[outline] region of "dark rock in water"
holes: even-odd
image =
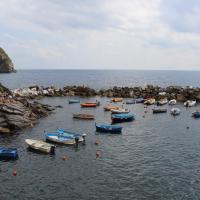
[[[14,66],[12,61],[6,53],[1,47],[0,49],[0,73],[7,73],[16,72],[16,69],[15,71]]]

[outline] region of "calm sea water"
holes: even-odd
[[[115,86],[143,86],[149,84],[164,86],[172,85],[191,86],[200,86],[200,71],[147,71],[125,70],[126,71],[118,70],[20,70],[16,73],[12,74],[0,74],[0,82],[1,82],[10,88],[24,87],[36,84],[46,86],[52,85],[60,87],[67,85],[87,85],[94,88],[109,88]]]
[[[37,200],[43,199],[54,200],[92,200],[90,199],[100,200],[104,199],[111,200],[128,200],[132,199],[141,200],[167,200],[171,199],[188,200],[200,199],[200,138],[199,125],[200,121],[192,118],[191,113],[195,110],[200,108],[198,105],[194,108],[185,109],[181,104],[176,105],[182,110],[181,115],[175,118],[169,114],[170,106],[165,106],[168,110],[168,114],[161,114],[153,115],[152,110],[153,106],[148,106],[148,113],[144,114],[144,106],[141,104],[123,106],[130,109],[135,114],[136,118],[135,122],[123,123],[123,131],[121,135],[99,134],[95,133],[95,122],[76,120],[72,118],[72,113],[83,111],[78,104],[73,104],[69,105],[67,96],[60,98],[44,98],[41,103],[47,103],[51,105],[61,105],[64,107],[56,109],[55,114],[43,119],[34,127],[25,130],[13,135],[0,135],[0,146],[13,147],[17,147],[19,152],[19,160],[8,162],[0,161],[0,199],[7,200],[24,200],[28,199]],[[62,145],[58,145],[54,156],[39,154],[28,150],[26,145],[23,139],[30,138],[44,140],[44,130],[51,131],[57,128],[61,128],[82,133],[87,133],[86,146],[80,145],[78,149]],[[103,122],[110,123],[110,112],[103,112],[103,105],[108,103],[109,99],[105,98],[99,98],[102,104],[99,108],[94,108],[84,109],[84,111],[96,115],[96,122]],[[35,78],[33,73],[32,81],[25,78],[21,80],[12,78],[12,75],[8,75],[11,83],[7,82],[12,87],[32,82]],[[45,79],[37,81],[42,84],[46,79],[46,84],[54,84],[53,79],[43,78]],[[96,158],[96,150],[101,150],[101,158]],[[73,79],[82,85],[81,77],[80,73],[77,79]],[[94,98],[84,98],[80,101],[94,101]],[[17,176],[12,176],[12,170],[17,170]],[[95,145],[94,143],[96,139],[100,140],[100,145]],[[117,80],[114,79],[107,81],[116,84]],[[62,160],[62,156],[68,156],[69,160]],[[96,82],[95,87],[104,87]],[[66,75],[66,83],[69,84],[68,79],[69,75]],[[13,77],[21,76],[19,74],[13,74]],[[55,80],[59,81],[55,72]],[[121,82],[123,80],[119,73],[116,77],[121,77]],[[193,78],[187,77],[188,82]],[[152,80],[156,81],[156,78],[152,76]],[[107,83],[102,77],[102,82]],[[134,84],[138,81],[132,80]],[[162,82],[160,78],[157,82]],[[99,73],[107,73],[103,71]],[[59,84],[63,84],[61,80]],[[6,82],[4,74],[4,80]]]

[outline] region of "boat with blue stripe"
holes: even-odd
[[[126,122],[130,122],[134,120],[135,119],[134,115],[130,113],[125,113],[127,114],[115,114],[111,115],[112,123],[117,123]]]
[[[2,160],[6,159],[4,160],[10,160],[8,159],[13,160],[14,160],[18,158],[18,153],[16,148],[8,148],[0,147],[0,159]]]
[[[122,132],[122,128],[124,127],[120,126],[117,126],[105,124],[95,124],[96,128],[96,130],[97,132],[108,133],[118,134]]]

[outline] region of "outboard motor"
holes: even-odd
[[[55,146],[51,146],[50,151],[50,152],[53,156],[55,153]]]
[[[75,147],[78,148],[79,138],[80,137],[75,137]]]

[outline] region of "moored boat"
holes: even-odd
[[[122,102],[123,100],[123,98],[114,98],[110,101],[115,102]]]
[[[113,109],[116,110],[120,109],[119,108],[118,106],[114,106],[110,104],[105,106],[104,105],[104,110],[107,111],[109,111]]]
[[[153,98],[151,98],[146,100],[145,99],[144,104],[148,105],[152,105],[155,104],[156,100]]]
[[[135,98],[135,103],[144,103],[144,98],[137,98],[136,100]]]
[[[134,99],[132,100],[128,100],[127,99],[126,104],[135,104],[135,100]]]
[[[153,114],[164,113],[168,112],[167,111],[167,109],[157,108],[153,108],[155,109],[151,109],[153,110]]]
[[[167,98],[163,98],[165,99],[161,99],[156,103],[161,106],[167,104],[168,102]]]
[[[196,100],[186,100],[188,101],[184,102],[184,106],[187,107],[192,107],[196,105]]]
[[[80,100],[76,99],[70,99],[69,102],[69,104],[80,103]]]
[[[97,132],[110,133],[116,134],[121,133],[122,129],[122,127],[120,126],[116,126],[104,124],[95,124],[96,128],[96,130]]]
[[[89,107],[97,107],[97,104],[96,103],[92,103],[86,102],[88,103],[84,103],[80,104],[82,108]]]
[[[131,111],[128,109],[116,109],[118,110],[111,109],[111,113],[114,114],[118,114],[129,113]]]
[[[6,159],[4,160],[14,160],[18,158],[18,153],[16,148],[10,148],[0,147],[0,159],[2,160]]]
[[[90,114],[80,113],[73,113],[73,118],[78,119],[90,120],[94,120],[95,118],[95,116]]]
[[[196,118],[200,118],[200,112],[198,111],[196,111],[192,113],[192,117]]]
[[[55,152],[55,146],[39,140],[27,139],[25,139],[26,144],[32,149],[33,149],[37,151],[45,153],[49,153],[54,154]]]
[[[171,115],[175,116],[180,115],[181,110],[178,108],[172,108],[170,112],[171,114]]]
[[[173,99],[169,101],[168,104],[171,105],[176,105],[177,102],[176,99]]]
[[[129,113],[126,114],[115,114],[111,115],[112,123],[129,122],[134,120],[134,115]]]

